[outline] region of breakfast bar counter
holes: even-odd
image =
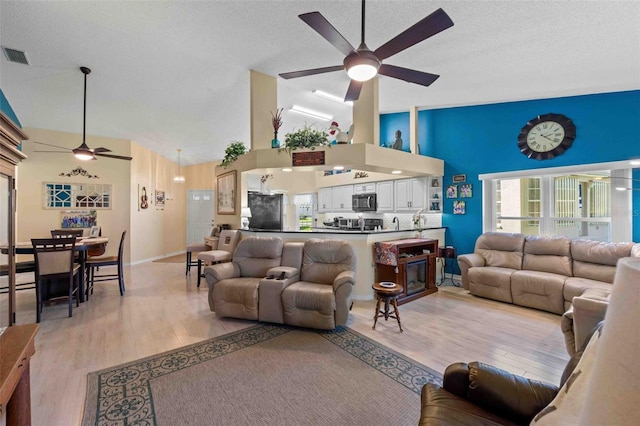
[[[358,260],[356,274],[356,282],[352,294],[352,300],[373,300],[374,294],[371,286],[375,281],[374,243],[408,238],[415,238],[417,230],[400,230],[364,231],[342,230],[335,228],[314,228],[309,231],[301,231],[297,230],[289,231],[261,230],[241,230],[242,236],[278,236],[284,241],[296,241],[303,242],[311,238],[332,239],[343,239],[351,243],[355,249]],[[422,238],[437,239],[440,246],[444,246],[445,227],[422,229]]]

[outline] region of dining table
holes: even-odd
[[[81,270],[80,279],[80,289],[83,289],[79,293],[79,301],[84,303],[87,281],[87,273],[86,266],[87,254],[89,250],[99,248],[105,248],[109,241],[108,237],[78,237],[74,248],[78,255],[78,261]],[[31,241],[26,242],[16,242],[14,246],[16,255],[33,255],[33,246]],[[0,245],[0,253],[4,254],[8,254],[8,246],[3,244],[4,245]]]

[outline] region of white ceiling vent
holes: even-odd
[[[9,48],[2,46],[2,49],[7,60],[11,62],[18,63],[26,65],[29,65],[29,63],[25,52]]]

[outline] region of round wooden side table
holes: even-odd
[[[401,334],[403,331],[398,308],[397,299],[403,290],[401,286],[396,283],[388,282],[383,282],[386,283],[393,284],[393,287],[385,286],[381,283],[374,283],[372,286],[377,300],[374,317],[374,323],[372,329],[375,329],[377,321],[380,316],[384,316],[385,322],[390,317],[397,320]],[[382,302],[384,302],[384,312],[380,308]],[[393,307],[394,312],[390,314],[390,306]]]

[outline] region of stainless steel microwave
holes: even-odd
[[[352,197],[352,207],[353,211],[358,212],[369,212],[377,210],[377,197],[376,193],[365,193],[361,194],[354,194]]]

